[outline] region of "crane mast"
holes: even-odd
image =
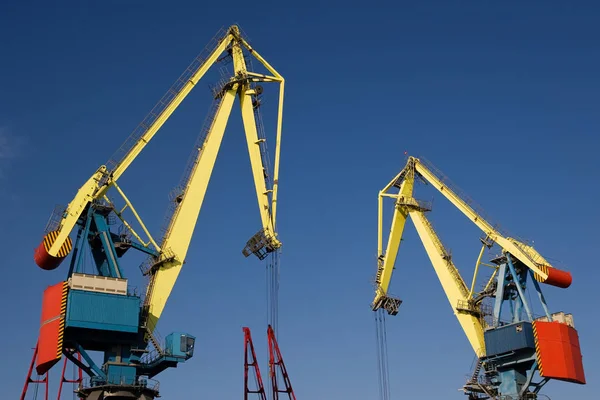
[[[45,290],[43,298],[42,318],[36,356],[38,374],[44,374],[64,356],[86,372],[88,377],[78,390],[79,398],[102,399],[111,392],[120,391],[129,398],[152,399],[158,396],[157,385],[149,384],[150,380],[164,370],[187,360],[194,355],[195,337],[186,333],[172,333],[162,340],[155,330],[184,263],[234,101],[239,99],[262,228],[248,240],[242,251],[245,258],[252,254],[263,260],[270,254],[276,254],[281,245],[276,232],[276,215],[284,85],[284,79],[242,36],[237,26],[231,26],[212,41],[201,55],[196,58],[119,150],[118,156],[98,169],[77,192],[67,207],[53,216],[34,255],[35,262],[41,269],[54,270],[71,253],[71,259],[67,279]],[[117,182],[179,105],[214,63],[220,62],[222,53],[233,61],[233,75],[223,79],[214,91],[213,112],[194,149],[181,184],[173,197],[165,232],[160,243],[153,238],[134,206]],[[266,138],[262,136],[257,119],[263,88],[258,83],[279,83],[279,97],[275,151],[275,169],[271,177],[269,165],[265,164]],[[142,273],[149,278],[144,298],[129,288],[120,260],[132,248],[147,255],[148,259],[140,267]],[[248,56],[256,58],[272,75],[251,72],[247,66]],[[91,251],[95,273],[84,272],[84,256],[85,251]],[[103,365],[97,365],[89,355],[89,351],[101,351],[104,355]],[[124,214],[126,210],[130,210],[146,238],[138,232]],[[120,209],[108,194],[113,188],[120,196],[125,205]],[[122,223],[122,230],[115,234],[110,227],[118,217]],[[76,241],[70,237],[76,231]]]
[[[554,268],[534,247],[506,235],[486,220],[481,212],[430,164],[410,156],[404,169],[378,193],[378,256],[374,298],[371,307],[374,312],[396,315],[402,302],[389,294],[389,288],[407,218],[411,219],[456,317],[478,359],[473,375],[463,388],[469,399],[535,399],[543,386],[551,379],[586,384],[578,336],[570,314],[558,313],[551,314],[541,289],[540,282],[562,288],[568,288],[572,282],[571,273]],[[468,286],[453,262],[451,254],[444,246],[425,214],[431,210],[431,203],[417,200],[413,195],[416,180],[433,186],[482,231],[481,245],[472,280]],[[383,200],[386,196],[394,200],[394,210],[386,250],[383,249]],[[480,265],[492,266],[493,271],[481,291],[474,292]],[[544,311],[542,316],[535,316],[526,291],[532,285]],[[490,249],[497,244],[502,253],[487,264],[481,262],[485,251]],[[398,193],[391,193],[392,188],[398,188]],[[540,382],[533,382],[537,373]],[[380,376],[384,387],[386,379]]]

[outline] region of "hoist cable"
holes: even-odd
[[[278,303],[279,281],[279,249],[278,251],[273,252],[269,258],[266,266],[267,284],[267,314],[268,324],[272,326],[273,330],[277,332],[279,304]]]
[[[383,309],[379,309],[375,314],[375,319],[377,343],[377,359],[378,367],[379,389],[380,400],[390,400],[389,376],[387,350],[387,337],[385,319],[385,314]]]

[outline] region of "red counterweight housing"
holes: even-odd
[[[539,268],[548,276],[545,279],[537,273],[534,274],[534,278],[539,282],[562,288],[567,288],[571,285],[572,281],[572,277],[570,272],[560,270],[555,268],[543,265]]]
[[[555,321],[550,322],[537,320],[533,322],[533,327],[536,349],[536,353],[540,375],[543,377],[575,383],[582,384],[586,383],[578,334],[575,328],[566,323]]]
[[[60,360],[62,356],[68,288],[68,284],[66,281],[49,287],[44,291],[38,343],[38,350],[36,371],[40,376],[45,373]]]
[[[72,241],[70,237],[67,238],[60,248],[56,256],[53,256],[48,253],[54,243],[60,232],[59,230],[47,232],[42,241],[36,249],[34,253],[34,260],[39,267],[45,270],[52,270],[56,269],[70,252],[72,248]]]

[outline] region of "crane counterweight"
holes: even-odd
[[[69,254],[72,249],[72,240],[68,236],[60,247],[58,253],[54,256],[50,254],[50,250],[56,239],[59,235],[60,231],[51,231],[45,234],[42,241],[36,249],[34,253],[34,260],[39,267],[45,270],[55,270]]]
[[[546,265],[539,265],[540,270],[544,272],[546,276],[545,279],[537,273],[534,274],[534,279],[540,282],[553,286],[561,288],[569,288],[572,282],[572,277],[571,273],[567,271],[563,271],[556,268],[550,267]]]

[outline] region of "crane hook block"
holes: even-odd
[[[72,242],[70,237],[67,237],[63,244],[58,250],[57,254],[53,255],[49,252],[60,232],[59,230],[47,232],[42,241],[36,249],[34,253],[34,259],[36,263],[41,269],[48,270],[53,270],[57,268],[70,252],[72,248]]]
[[[540,282],[550,285],[562,288],[567,288],[571,285],[572,281],[572,276],[570,272],[564,271],[554,268],[543,265],[539,268],[548,276],[545,280],[540,276],[536,272],[534,275],[535,279]]]

